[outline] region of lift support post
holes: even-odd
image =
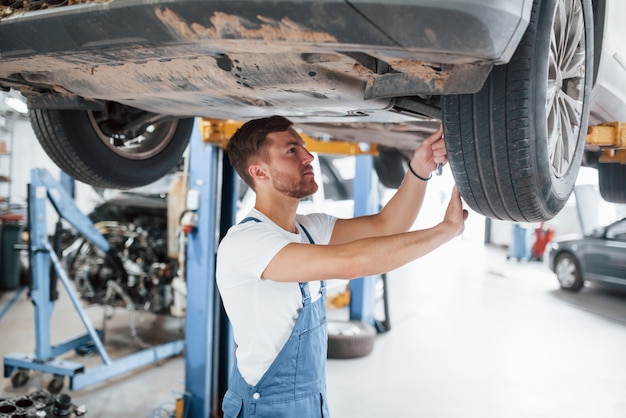
[[[371,155],[358,155],[356,158],[356,169],[353,187],[354,211],[354,217],[374,214],[379,210],[380,200],[378,189],[373,183],[373,175],[374,169]],[[375,293],[377,276],[367,276],[350,281],[350,297],[349,314],[350,320],[356,320],[374,326],[375,322],[374,314],[376,297]]]
[[[190,142],[189,172],[190,176],[187,204],[187,210],[195,211],[197,215],[197,228],[188,235],[186,254],[187,302],[185,337],[186,342],[185,375],[187,399],[185,401],[185,416],[194,417],[205,417],[214,416],[221,399],[224,383],[220,384],[224,374],[223,369],[229,370],[230,341],[227,324],[224,332],[225,315],[222,310],[215,280],[216,235],[218,202],[235,206],[237,204],[230,199],[221,199],[220,184],[222,176],[220,170],[223,154],[215,145],[204,143],[202,128],[197,118]]]

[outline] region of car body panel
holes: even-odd
[[[547,255],[546,259],[548,267],[554,272],[556,259],[560,254],[568,253],[574,256],[581,270],[583,279],[607,284],[620,286],[626,288],[626,217],[604,228],[596,229],[593,233],[584,236],[576,235],[564,236],[551,243],[546,250]]]
[[[13,14],[0,20],[0,87],[17,89],[26,96],[31,108],[76,108],[98,110],[104,100],[116,102],[158,114],[244,120],[276,114],[284,115],[310,131],[341,140],[372,142],[411,151],[436,126],[437,104],[418,106],[406,101],[410,96],[466,93],[478,91],[493,66],[508,62],[529,23],[532,0],[424,0],[298,1],[114,0],[83,3]],[[612,30],[602,32],[607,52],[602,55],[596,103],[592,104],[593,123],[622,120],[626,99],[617,92],[625,75],[615,70],[626,53],[618,41],[624,29],[618,20],[624,5],[616,0],[606,0],[605,17]]]
[[[0,20],[0,85],[20,90],[29,100],[31,108],[97,108],[97,101],[114,101],[155,113],[243,120],[280,113],[297,122],[375,122],[400,123],[416,119],[397,112],[388,112],[396,95],[473,92],[480,88],[491,67],[510,58],[528,22],[531,2],[527,0],[417,1],[396,1],[393,8],[386,2],[364,1],[353,3],[341,1],[159,1],[116,0],[106,3],[90,3],[18,14]],[[383,63],[394,70],[376,67]],[[459,25],[444,25],[452,20]]]
[[[293,43],[304,45],[325,44],[343,45],[348,51],[351,45],[361,50],[363,45],[380,49],[400,47],[396,53],[400,56],[406,51],[412,54],[427,53],[428,57],[437,56],[437,62],[452,63],[484,61],[506,62],[512,54],[528,23],[532,0],[471,0],[367,1],[348,2],[339,0],[329,1],[232,1],[180,0],[171,1],[129,0],[114,0],[109,2],[96,2],[17,14],[0,20],[0,48],[3,58],[80,51],[135,45],[175,44],[229,41],[251,43],[247,46],[241,43],[241,50],[256,51],[257,41],[273,42],[288,47]],[[463,24],[450,25],[451,21]]]
[[[58,165],[75,170],[70,174],[101,187],[135,187],[88,161],[89,173],[63,158],[108,142],[130,143],[131,134],[148,128],[153,121],[200,116],[215,119],[242,121],[279,114],[290,119],[306,134],[317,139],[373,143],[400,156],[378,171],[405,170],[407,160],[423,139],[443,124],[449,146],[457,134],[463,149],[449,160],[458,185],[468,178],[477,178],[473,193],[469,187],[460,188],[463,197],[473,209],[487,216],[518,221],[546,220],[555,215],[570,194],[580,164],[597,165],[602,150],[597,146],[582,150],[590,108],[593,124],[620,121],[626,111],[623,63],[625,52],[620,16],[626,12],[626,3],[615,0],[538,1],[526,0],[297,0],[82,0],[80,4],[51,0],[51,4],[10,0],[15,6],[49,8],[16,13],[0,19],[0,88],[19,90],[26,98],[36,121],[38,137]],[[72,129],[60,121],[65,109],[100,116],[85,130],[105,133],[109,136],[65,135]],[[596,89],[590,93],[594,63],[599,65]],[[544,102],[553,92],[566,95],[550,103]],[[549,45],[563,35],[568,41],[556,48]],[[488,151],[476,161],[476,149]],[[502,203],[515,199],[515,210]],[[52,152],[61,143],[63,152]],[[603,42],[591,42],[597,34]],[[90,158],[81,154],[80,164]],[[544,112],[554,103],[554,112]],[[599,12],[594,22],[592,9]],[[593,46],[600,46],[592,57]]]
[[[410,123],[416,116],[387,111],[395,105],[391,97],[413,94],[441,94],[470,92],[479,89],[492,65],[508,62],[528,23],[532,4],[531,0],[453,0],[326,2],[256,1],[180,1],[115,0],[72,5],[16,14],[0,19],[0,86],[16,88],[28,97],[31,107],[60,108],[97,108],[96,100],[114,101],[155,113],[241,120],[281,113],[297,122],[318,123],[332,121],[343,123]],[[619,89],[626,82],[625,53],[619,41],[626,36],[619,20],[623,4],[610,0],[603,9],[612,31],[603,33],[603,53],[592,112],[592,124],[626,119],[626,99]],[[391,64],[396,71],[387,75],[373,67],[375,58]],[[417,145],[400,135],[386,146],[397,140],[407,149]]]

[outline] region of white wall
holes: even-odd
[[[36,168],[43,168],[49,171],[53,178],[60,179],[60,170],[47,155],[39,143],[32,128],[28,117],[12,111],[12,114],[4,114],[7,129],[0,134],[1,138],[7,141],[11,154],[10,176],[12,180],[11,184],[10,199],[12,205],[21,205],[26,209],[27,201],[27,187],[31,180],[31,169]],[[78,208],[84,213],[88,213],[96,204],[102,200],[95,192],[92,187],[76,181],[75,202]],[[48,203],[46,216],[48,224],[47,228],[49,235],[54,232],[55,224],[58,220],[58,215],[52,206]],[[5,166],[0,165],[0,170]],[[0,162],[0,164],[6,164],[6,162]]]
[[[11,176],[12,180],[11,187],[11,202],[25,205],[27,200],[27,186],[31,179],[31,174],[30,172],[32,168],[46,168],[55,178],[59,178],[60,171],[54,163],[49,158],[37,140],[27,117],[12,117],[12,160]]]

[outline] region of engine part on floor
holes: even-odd
[[[22,417],[26,418],[33,417],[66,418],[73,418],[86,416],[87,409],[84,405],[78,406],[72,403],[71,397],[66,394],[60,394],[55,396],[48,392],[43,390],[39,390],[30,394],[7,399],[0,399],[0,418],[11,418]]]
[[[71,390],[76,390],[182,353],[185,344],[181,339],[141,350],[112,361],[105,349],[100,337],[83,308],[78,295],[74,290],[69,278],[48,238],[46,219],[46,204],[48,199],[59,215],[67,221],[79,232],[105,253],[120,260],[119,256],[110,253],[111,246],[90,220],[76,207],[72,198],[46,169],[32,169],[28,192],[29,235],[30,239],[32,284],[31,297],[35,311],[35,353],[10,353],[4,356],[4,376],[9,378],[13,373],[23,375],[13,381],[22,382],[26,370],[35,370],[55,375],[54,389],[60,391],[64,376],[69,376]],[[54,305],[50,280],[51,266],[64,287],[74,307],[87,330],[87,334],[60,343],[54,346],[51,345],[50,324]],[[104,364],[88,369],[81,363],[56,357],[92,341]]]
[[[128,308],[131,303],[133,309],[163,314],[168,312],[173,299],[173,292],[171,284],[177,270],[175,263],[162,256],[166,250],[165,228],[151,228],[138,222],[151,220],[138,218],[132,223],[112,221],[96,222],[95,226],[102,235],[106,237],[111,248],[107,253],[84,237],[78,237],[63,251],[63,262],[70,276],[74,278],[76,289],[82,298],[90,303]],[[111,254],[125,254],[122,262]]]
[[[327,357],[333,359],[349,359],[363,357],[371,353],[373,349],[375,338],[377,333],[376,329],[372,326],[359,321],[331,321],[327,321],[328,333],[328,352]]]

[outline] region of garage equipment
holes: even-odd
[[[546,226],[543,222],[535,229],[535,239],[533,243],[531,248],[532,258],[538,261],[542,261],[544,252],[546,247],[552,240],[554,236],[554,228],[550,226]]]
[[[380,202],[380,198],[378,194],[378,189],[373,183],[372,173],[374,172],[373,162],[372,158],[366,155],[356,155],[356,167],[355,180],[353,184],[354,217],[375,214],[379,210]],[[351,295],[349,314],[349,320],[357,320],[370,325],[375,325],[375,320],[374,316],[376,297],[376,283],[379,276],[368,276],[354,280],[349,283]]]
[[[31,174],[31,182],[28,187],[29,234],[30,240],[32,284],[31,295],[35,311],[35,353],[10,353],[4,357],[4,377],[13,375],[13,382],[17,385],[25,383],[28,378],[27,370],[35,370],[55,375],[49,386],[52,392],[61,390],[65,376],[69,377],[71,389],[78,389],[130,371],[181,353],[184,346],[183,341],[179,340],[145,349],[115,360],[110,358],[98,333],[89,320],[52,245],[48,240],[46,224],[46,203],[48,199],[60,216],[66,220],[80,233],[105,252],[110,249],[109,244],[86,216],[81,213],[63,187],[44,169],[32,169]],[[50,280],[50,264],[63,285],[87,331],[85,334],[53,346],[50,342],[50,321],[54,306],[51,296],[56,290]],[[101,366],[86,369],[84,365],[78,362],[58,359],[60,355],[82,346],[88,343],[93,343],[103,362]]]
[[[529,231],[526,227],[517,223],[513,225],[512,241],[509,249],[509,253],[507,259],[515,258],[518,261],[525,260],[529,260],[531,257],[531,248],[529,244],[529,238],[528,240]]]
[[[14,293],[7,303],[4,306],[0,307],[0,322],[3,318],[14,305],[18,300],[21,295],[26,288],[25,286],[20,287],[14,291]]]
[[[197,227],[187,234],[186,257],[186,274],[187,296],[185,335],[186,348],[185,359],[185,374],[184,417],[201,417],[218,416],[221,396],[225,393],[227,374],[232,363],[231,355],[233,351],[230,345],[232,340],[227,320],[220,303],[215,281],[215,256],[217,245],[216,229],[217,225],[217,203],[221,202],[221,224],[234,223],[234,210],[237,196],[234,170],[226,163],[220,166],[223,154],[216,146],[204,143],[198,118],[196,120],[190,141],[189,164],[189,188],[186,201],[186,209],[197,214]]]
[[[50,393],[44,390],[40,390],[28,395],[24,395],[0,400],[0,418],[29,417],[70,418],[74,418],[82,416],[86,414],[87,408],[83,405],[78,406],[72,403],[71,397],[65,393],[54,396]]]

